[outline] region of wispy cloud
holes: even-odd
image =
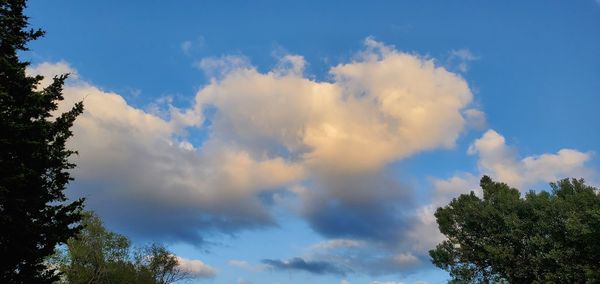
[[[248,262],[249,261],[233,259],[228,261],[227,264],[230,266],[242,269],[248,271],[257,272],[265,270],[269,268],[269,266],[265,264],[262,263],[256,264]]]
[[[303,271],[315,274],[334,274],[343,275],[347,272],[331,263],[322,261],[308,261],[298,257],[287,260],[283,260],[265,259],[261,262],[268,265],[274,269],[281,270],[296,270]]]
[[[182,52],[186,55],[192,55],[193,52],[202,49],[205,45],[206,43],[204,37],[200,36],[193,40],[184,40],[184,41],[180,43],[180,48]]]
[[[472,62],[480,59],[480,57],[475,55],[468,49],[454,49],[456,50],[451,50],[448,54],[447,60],[447,64],[450,69],[454,69],[460,72],[464,73],[469,70],[469,64]]]

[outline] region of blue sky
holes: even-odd
[[[31,51],[21,55],[33,62],[29,72],[50,75],[71,71],[63,107],[83,98],[87,111],[76,125],[72,146],[80,151],[75,179],[69,189],[71,196],[87,196],[88,207],[98,212],[110,228],[130,236],[137,243],[163,241],[202,277],[197,283],[392,283],[443,283],[448,276],[428,263],[427,252],[440,239],[431,212],[455,195],[477,189],[477,180],[483,173],[522,189],[547,189],[546,183],[564,177],[583,177],[598,186],[600,127],[600,3],[593,0],[559,1],[190,1],[176,3],[164,1],[31,1],[27,10],[32,26],[44,28],[47,36],[30,44]]]

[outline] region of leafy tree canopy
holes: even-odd
[[[60,248],[49,262],[63,273],[61,283],[68,283],[105,284],[114,283],[166,284],[191,277],[191,276],[180,268],[177,258],[161,244],[153,244],[149,246],[140,248],[132,252],[130,240],[124,236],[110,231],[105,228],[98,216],[88,211],[84,216],[82,223],[83,228],[79,234],[68,241],[66,247]]]
[[[434,264],[450,273],[454,283],[598,283],[600,278],[600,197],[598,189],[585,184],[584,180],[564,179],[551,184],[551,192],[528,192],[522,199],[518,190],[484,176],[480,183],[483,193],[483,199],[478,197],[473,193],[460,195],[443,208],[438,208],[435,214],[440,231],[448,238],[429,252]]]

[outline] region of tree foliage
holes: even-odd
[[[179,262],[176,256],[175,256],[162,245],[154,243],[139,250],[135,255],[135,262],[140,269],[149,272],[152,278],[156,283],[165,284],[173,283],[181,280],[191,278],[191,274],[179,267]]]
[[[178,266],[177,258],[161,244],[153,244],[149,246],[140,248],[132,252],[130,240],[124,236],[107,230],[100,219],[94,213],[86,213],[82,222],[83,228],[79,234],[74,238],[69,239],[66,246],[60,249],[50,262],[63,273],[62,283],[83,284],[131,283],[166,284],[188,278],[189,275]]]
[[[433,262],[436,266],[449,271],[455,283],[484,283],[497,282],[520,283],[597,283],[600,279],[600,197],[598,189],[587,185],[583,180],[571,179],[564,179],[551,184],[551,192],[528,192],[522,199],[518,190],[500,182],[495,182],[485,175],[480,184],[483,191],[483,200],[473,193],[461,195],[451,201],[449,205],[438,209],[435,214],[440,231],[448,238],[429,252]]]
[[[37,89],[42,76],[30,77],[26,75],[25,70],[29,63],[19,60],[17,52],[27,50],[26,43],[43,35],[41,30],[28,29],[28,18],[22,14],[25,7],[25,0],[0,0],[0,229],[0,283],[50,283],[56,279],[55,272],[44,265],[44,259],[53,252],[56,245],[62,243],[77,233],[79,226],[74,226],[80,219],[83,199],[68,203],[63,191],[71,178],[67,171],[75,166],[67,160],[74,152],[65,147],[66,140],[72,135],[70,129],[75,119],[83,110],[83,105],[79,102],[68,112],[57,115],[53,113],[57,108],[57,102],[63,99],[62,88],[66,75],[56,77],[48,87]]]

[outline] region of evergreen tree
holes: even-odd
[[[483,199],[477,197],[474,193],[461,195],[453,200],[446,206],[438,209],[435,214],[440,231],[448,238],[430,252],[433,263],[437,266],[448,271],[452,277],[452,283],[600,283],[600,210],[600,195],[598,189],[585,184],[583,180],[571,179],[564,179],[551,184],[552,192],[529,192],[522,198],[518,190],[484,176],[481,180]]]
[[[47,267],[44,261],[53,251],[57,244],[63,243],[76,234],[79,228],[76,224],[80,221],[83,199],[68,203],[63,191],[71,178],[67,171],[75,166],[67,160],[75,152],[66,148],[65,143],[72,134],[70,130],[76,117],[83,112],[83,103],[78,103],[68,112],[56,115],[58,101],[62,100],[62,87],[67,75],[55,77],[52,83],[44,89],[37,89],[42,76],[31,77],[26,75],[25,70],[29,63],[19,60],[17,52],[27,50],[27,43],[42,36],[44,31],[29,29],[27,17],[22,14],[26,5],[24,0],[0,0],[0,214],[0,283],[51,283],[57,279],[56,271]]]

